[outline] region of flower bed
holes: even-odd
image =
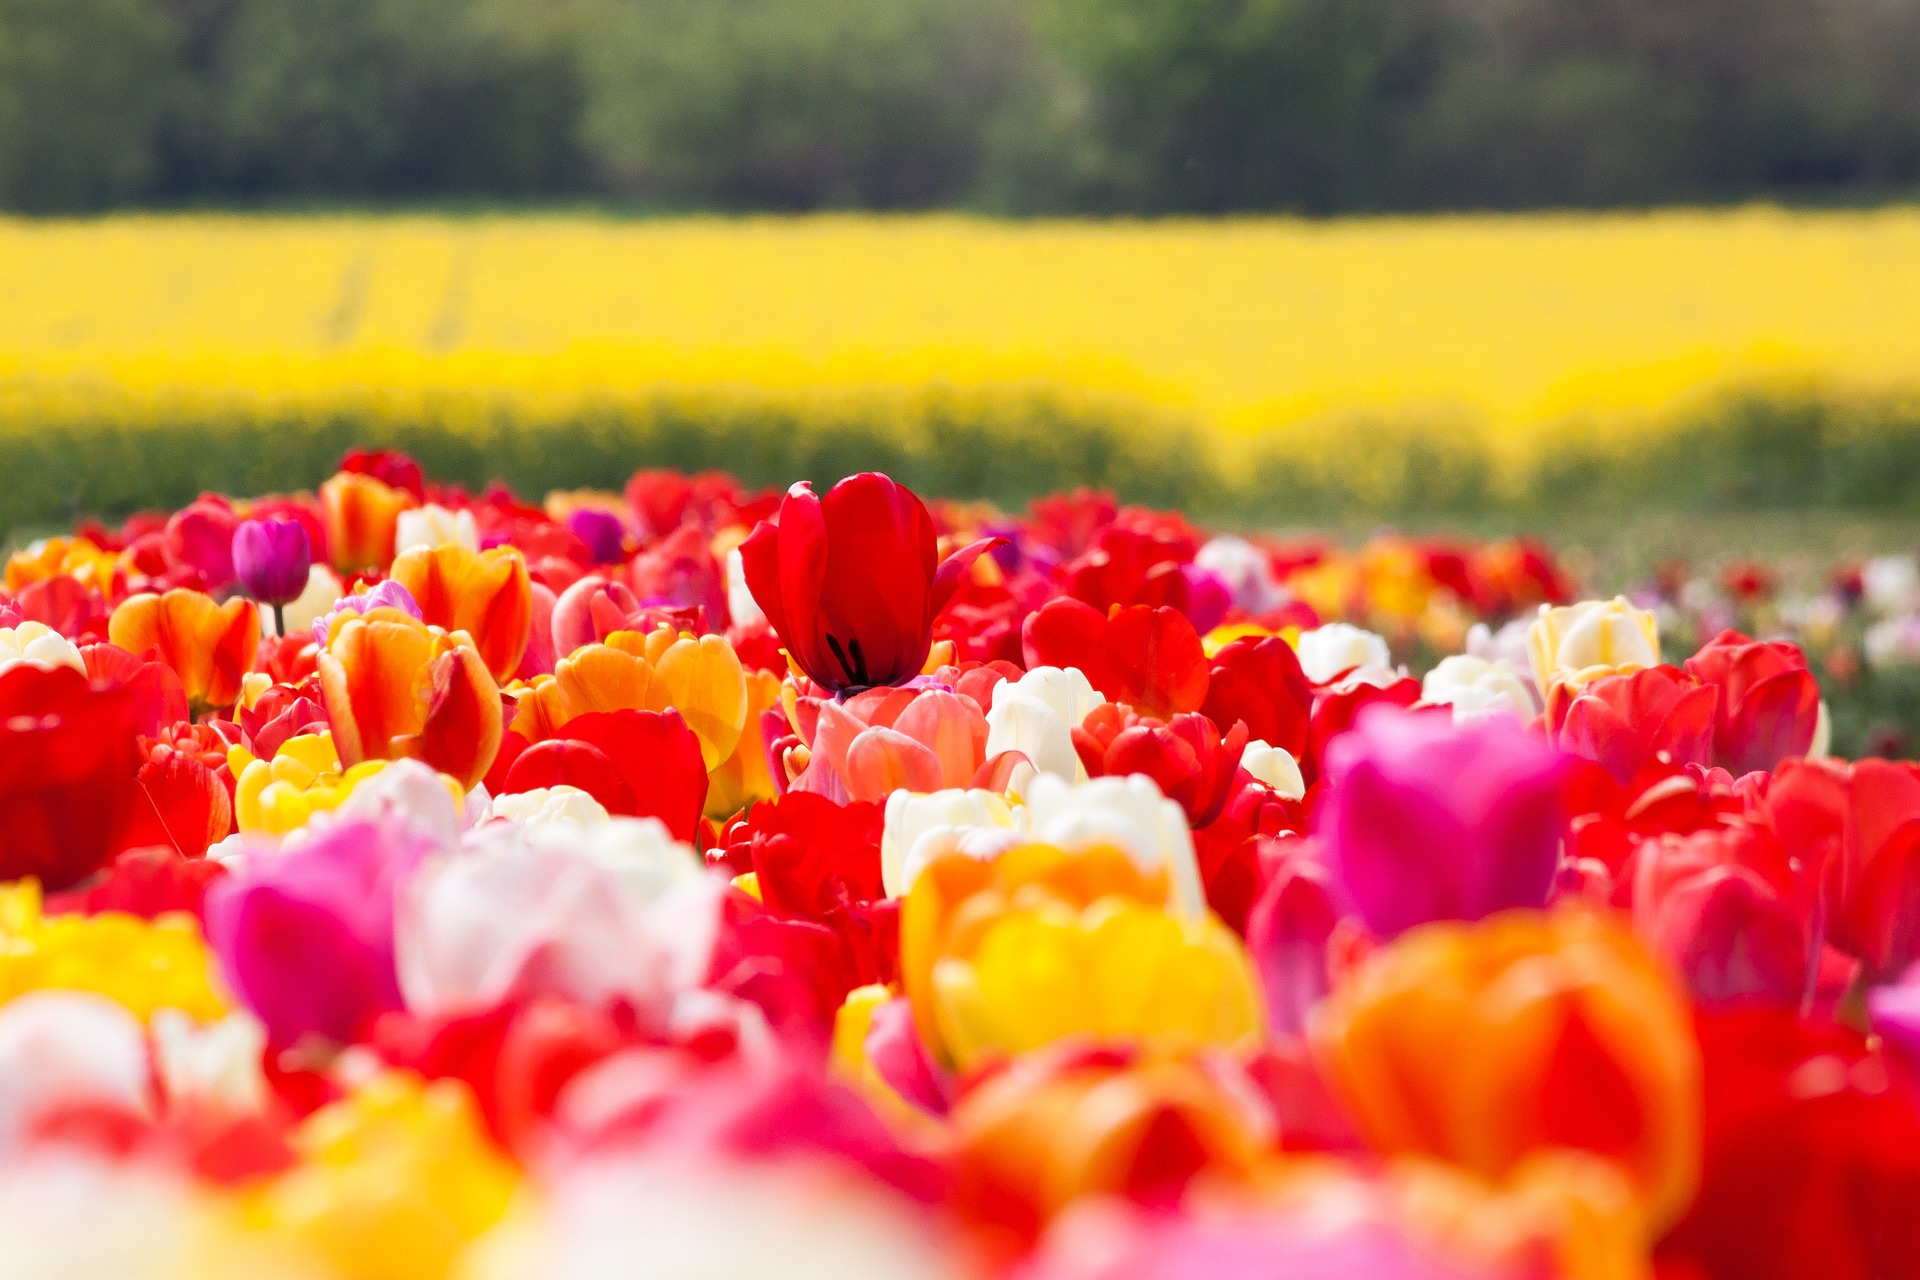
[[[1361,550],[1207,535],[1183,517],[1084,492],[1037,500],[1025,515],[921,499],[883,475],[756,493],[721,474],[637,473],[621,492],[473,493],[430,483],[404,454],[356,453],[313,494],[221,499],[41,540],[8,561],[0,607],[0,1231],[7,1275],[426,1277],[833,1275],[1066,1279],[1321,1271],[1398,1277],[1905,1276],[1920,1257],[1920,846],[1920,766],[1831,756],[1835,731],[1862,735],[1851,699],[1913,654],[1920,569],[1898,557],[1843,571],[1817,594],[1781,596],[1761,565],[1590,601],[1539,545],[1379,538]]]

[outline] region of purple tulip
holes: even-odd
[[[619,517],[609,512],[583,507],[569,514],[566,520],[567,527],[587,545],[595,564],[611,564],[624,562],[625,529]]]
[[[218,881],[208,892],[205,911],[207,936],[228,985],[264,1024],[274,1047],[287,1047],[310,1035],[350,1044],[380,1012],[402,1008],[394,960],[394,918],[396,889],[427,849],[423,841],[379,823],[347,821],[285,851],[252,854],[239,871]]]
[[[233,531],[231,542],[232,568],[244,591],[258,602],[276,606],[287,604],[298,598],[306,588],[312,560],[310,543],[305,529],[298,520],[265,519],[243,521]]]
[[[1353,729],[1329,743],[1324,760],[1328,794],[1314,823],[1330,865],[1368,927],[1386,939],[1416,925],[1439,919],[1475,920],[1505,908],[1544,906],[1553,881],[1564,824],[1560,791],[1565,758],[1511,717],[1490,717],[1456,725],[1447,717],[1379,705],[1362,711]]]

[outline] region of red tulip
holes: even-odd
[[[1886,1061],[1851,1030],[1799,1022],[1786,1010],[1756,1009],[1703,1015],[1697,1026],[1705,1068],[1705,1155],[1701,1191],[1691,1211],[1658,1250],[1660,1274],[1720,1280],[1874,1280],[1920,1274],[1920,1123],[1909,1100],[1890,1084]]]
[[[113,859],[96,885],[50,896],[45,907],[49,915],[70,912],[90,915],[110,911],[151,919],[168,912],[185,912],[201,917],[208,885],[228,873],[223,863],[202,857],[185,857],[167,847],[131,847]]]
[[[1288,751],[1305,767],[1309,753],[1309,724],[1313,708],[1313,694],[1293,647],[1279,637],[1247,637],[1228,644],[1212,659],[1206,699],[1202,710],[1225,734],[1237,722],[1245,722],[1250,738]]]
[[[1206,700],[1209,677],[1206,657],[1197,632],[1185,616],[1171,607],[1126,606],[1104,613],[1078,600],[1064,598],[1053,600],[1029,617],[1022,630],[1027,666],[1075,667],[1081,671],[1096,690],[1115,702],[1125,703],[1140,713],[1164,719],[1181,712],[1198,711]]]
[[[741,547],[747,585],[797,666],[818,684],[833,692],[900,683],[922,673],[930,650],[932,624],[974,562],[997,541],[981,539],[937,563],[937,533],[925,506],[910,490],[877,473],[863,473],[839,482],[820,500],[804,482],[789,490],[775,519],[763,521]]]
[[[1166,796],[1182,805],[1193,828],[1205,827],[1218,817],[1232,793],[1240,759],[1249,738],[1245,724],[1236,722],[1224,735],[1207,717],[1191,712],[1179,713],[1166,722],[1128,712],[1114,702],[1096,707],[1083,724],[1072,729],[1074,744],[1091,777],[1140,773],[1152,778]]]
[[[1333,740],[1351,729],[1363,708],[1382,703],[1411,709],[1421,698],[1420,682],[1408,677],[1397,677],[1384,684],[1376,684],[1360,673],[1352,673],[1323,688],[1314,702],[1306,754],[1298,759],[1304,780],[1311,782],[1319,777],[1326,747]],[[1433,709],[1432,714],[1451,716],[1450,708]]]
[[[698,739],[676,712],[616,711],[581,714],[566,722],[559,736],[521,750],[504,776],[502,792],[513,793],[564,784],[589,792],[610,814],[659,818],[677,839],[691,842],[697,832],[706,795],[708,776]]]
[[[1701,1005],[1757,999],[1795,1008],[1806,993],[1808,945],[1797,879],[1773,832],[1742,821],[1682,835],[1667,835],[1640,843],[1633,857],[1631,901],[1636,932],[1650,948],[1667,959]]]
[[[57,891],[84,879],[116,852],[135,797],[141,759],[135,735],[133,696],[124,688],[94,683],[69,668],[44,669],[23,662],[0,674],[0,882],[35,876],[47,891]]]
[[[1712,760],[1717,690],[1675,667],[1662,665],[1625,675],[1605,676],[1590,682],[1571,695],[1564,694],[1565,685],[1556,685],[1549,698],[1548,718],[1563,749],[1601,763],[1624,786],[1647,765],[1663,758],[1673,764],[1709,764]]]
[[[122,839],[124,847],[161,846],[189,858],[201,858],[210,846],[225,838],[233,831],[234,811],[228,785],[203,761],[173,746],[155,742],[139,770],[137,793]]]
[[[1800,859],[1811,881],[1826,886],[1826,941],[1863,961],[1872,975],[1892,977],[1920,957],[1920,764],[1867,759],[1850,765],[1838,762],[1792,760],[1781,765],[1760,804],[1788,853]]]
[[[1713,736],[1713,762],[1737,775],[1770,769],[1788,757],[1804,755],[1812,745],[1819,719],[1820,689],[1799,646],[1786,642],[1757,642],[1729,628],[1689,658],[1683,668],[1702,683],[1719,689]]]

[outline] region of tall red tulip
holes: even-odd
[[[932,622],[959,586],[970,566],[997,540],[981,539],[938,562],[935,524],[917,495],[882,474],[865,472],[837,483],[822,500],[803,482],[789,490],[774,519],[763,521],[741,547],[747,586],[798,667],[822,687],[834,691],[899,684],[921,673],[930,651]]]

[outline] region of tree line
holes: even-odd
[[[1003,213],[1330,212],[1637,205],[1755,198],[1875,200],[1908,192],[1920,177],[1920,0],[0,0],[0,207],[29,212],[405,200],[498,203],[592,201],[654,209],[968,208]]]

